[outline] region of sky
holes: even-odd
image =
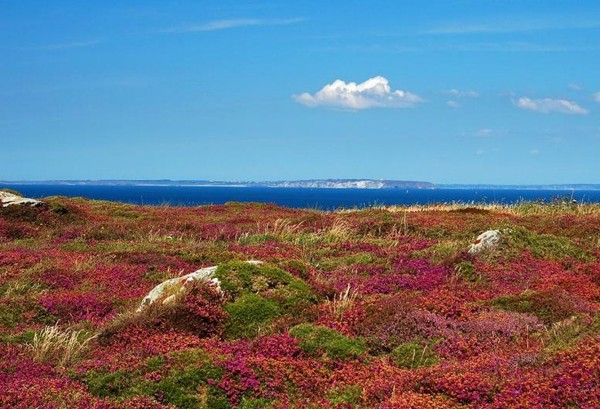
[[[250,181],[346,178],[417,180],[438,183],[517,184],[600,183],[600,0],[551,0],[229,1],[29,1],[0,0],[0,180],[149,179]]]

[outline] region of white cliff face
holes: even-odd
[[[313,181],[300,181],[280,182],[275,186],[279,187],[296,188],[300,187],[305,188],[350,188],[373,189],[382,189],[385,185],[383,182],[374,180],[354,180],[344,181],[322,180],[315,180]]]
[[[170,291],[173,293],[165,298],[162,302],[163,305],[169,304],[173,302],[178,294],[187,290],[190,284],[196,281],[202,281],[214,285],[217,290],[220,291],[220,282],[214,275],[218,267],[219,266],[212,266],[210,267],[202,268],[186,275],[167,280],[153,288],[142,301],[136,312],[141,312],[146,308],[161,298],[166,293]],[[262,264],[262,261],[254,260],[248,260],[247,263],[255,265]]]
[[[489,230],[479,235],[476,239],[470,246],[468,252],[471,254],[477,254],[485,250],[490,249],[495,247],[501,242],[502,234],[500,230]]]
[[[5,207],[13,205],[19,205],[23,204],[24,205],[37,206],[42,204],[43,202],[39,201],[39,200],[21,197],[11,193],[3,191],[0,191],[0,201],[1,207]]]

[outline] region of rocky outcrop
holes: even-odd
[[[0,191],[0,201],[1,207],[7,207],[13,205],[21,205],[38,206],[43,204],[43,202],[35,199],[27,198],[22,197],[9,192],[4,191]]]
[[[489,230],[479,235],[476,239],[470,246],[468,252],[471,254],[477,254],[482,252],[496,247],[500,244],[502,237],[502,232],[499,230]]]
[[[220,282],[214,275],[218,267],[219,266],[212,266],[210,267],[202,268],[186,275],[167,280],[153,288],[143,300],[136,311],[141,312],[150,305],[160,299],[167,293],[171,293],[170,295],[163,299],[162,304],[168,304],[174,301],[177,295],[185,291],[190,284],[196,281],[203,281],[212,284],[220,291]],[[257,265],[262,263],[262,261],[254,260],[248,260],[247,263]]]

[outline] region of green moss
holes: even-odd
[[[131,392],[129,392],[134,382],[134,377],[129,373],[123,370],[119,370],[115,372],[97,371],[90,371],[85,374],[84,381],[90,393],[99,397],[116,397],[131,396]]]
[[[219,266],[215,273],[215,277],[219,279],[221,288],[235,298],[247,294],[258,294],[263,298],[276,301],[285,312],[295,312],[302,307],[314,302],[316,299],[310,288],[304,281],[277,267],[265,265],[255,265],[244,262],[231,262]]]
[[[360,386],[356,385],[347,385],[349,386],[338,387],[331,390],[326,394],[329,400],[331,405],[345,405],[342,407],[359,407],[361,400],[362,390]]]
[[[415,342],[411,342],[402,344],[396,347],[390,354],[391,359],[400,367],[410,369],[412,369],[424,366],[430,366],[439,362],[439,358],[432,350],[430,345],[425,346]]]
[[[162,402],[186,409],[199,408],[229,408],[226,395],[219,389],[208,384],[210,380],[216,381],[221,378],[223,370],[213,365],[207,355],[202,350],[188,350],[171,354],[169,361],[162,356],[152,357],[146,360],[144,369],[131,372],[121,370],[113,372],[101,371],[88,371],[82,378],[88,389],[94,396],[111,398],[119,401],[132,396],[151,396],[160,397]],[[171,366],[158,383],[145,380],[145,374],[159,370],[165,367],[170,360]]]
[[[243,398],[237,408],[244,409],[267,409],[273,407],[270,400],[263,398],[256,398],[252,399],[248,398]]]
[[[549,324],[563,320],[579,313],[580,307],[572,297],[567,293],[560,291],[548,291],[544,292],[526,291],[521,294],[515,295],[502,296],[492,300],[491,305],[499,309],[509,311],[533,315],[537,317],[545,323]]]
[[[507,248],[513,252],[515,256],[519,256],[523,250],[529,251],[534,257],[542,259],[553,259],[555,260],[569,258],[574,258],[583,261],[589,261],[592,257],[583,250],[572,243],[568,238],[547,234],[539,234],[531,231],[523,227],[512,227],[511,225],[509,234],[505,235],[501,248]]]
[[[155,371],[159,369],[164,366],[167,362],[164,356],[160,355],[158,356],[152,357],[147,359],[145,363],[148,371],[151,372]]]
[[[231,338],[251,338],[257,335],[259,330],[281,314],[281,309],[278,303],[272,300],[268,300],[256,294],[245,294],[233,302],[226,304],[224,308],[229,313],[225,328],[226,334]]]
[[[475,271],[475,267],[473,263],[468,261],[462,261],[455,266],[455,272],[458,277],[466,281],[471,282],[477,282],[481,280],[481,275]]]
[[[340,257],[326,258],[319,261],[319,268],[326,271],[330,271],[344,266],[350,266],[359,264],[368,265],[373,264],[374,260],[374,256],[369,253],[358,253],[345,257]]]
[[[358,357],[365,354],[366,348],[362,340],[349,338],[332,329],[321,326],[316,326],[307,323],[295,326],[290,330],[290,334],[299,340],[301,349],[306,353],[317,356],[324,354],[333,359],[340,359],[344,360]]]
[[[15,344],[20,344],[31,343],[37,331],[29,330],[18,334],[14,334],[0,335],[0,342],[10,343]]]

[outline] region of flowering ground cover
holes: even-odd
[[[502,206],[435,206],[423,208],[379,208],[334,212],[288,209],[272,205],[231,203],[223,206],[183,207],[152,207],[54,197],[38,208],[12,206],[0,209],[0,407],[21,408],[563,408],[600,408],[600,206],[563,203]],[[135,312],[142,298],[159,283],[215,264],[222,291],[208,284],[196,283],[169,304],[157,303],[142,312]],[[479,233],[491,229],[509,230],[498,247],[473,257],[467,248]],[[264,261],[259,266],[242,262],[251,259]]]

